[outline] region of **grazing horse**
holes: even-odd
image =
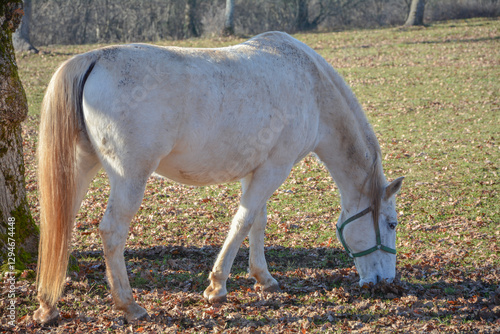
[[[39,183],[41,206],[41,235],[37,279],[39,307],[34,316],[36,321],[47,322],[58,316],[56,304],[63,290],[75,217],[92,179],[100,168],[104,168],[110,180],[110,196],[99,230],[103,243],[107,277],[116,308],[122,310],[129,321],[147,316],[147,312],[134,301],[128,278],[123,254],[130,223],[140,206],[148,178],[155,173],[184,184],[200,186],[242,180],[241,201],[227,237],[212,269],[204,296],[210,302],[222,302],[227,295],[226,284],[234,258],[244,238],[248,235],[250,244],[249,274],[263,290],[274,291],[280,288],[269,272],[264,253],[264,236],[267,217],[266,202],[287,177],[295,164],[312,151],[323,161],[340,189],[342,210],[337,225],[337,236],[355,262],[361,284],[383,280],[392,281],[395,276],[396,252],[396,224],[395,195],[402,185],[402,177],[388,184],[383,173],[378,141],[358,101],[338,73],[320,56],[308,46],[284,33],[270,31],[236,46],[208,49],[163,47],[141,44],[107,47],[76,56],[65,62],[56,72],[49,83],[42,107],[39,144]]]

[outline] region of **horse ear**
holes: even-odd
[[[399,177],[393,181],[387,186],[385,191],[385,195],[384,199],[386,200],[388,199],[399,191],[401,188],[404,177]]]

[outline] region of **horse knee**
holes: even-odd
[[[238,211],[234,218],[234,222],[238,230],[245,231],[245,236],[250,231],[254,223],[255,217],[253,213],[248,210],[238,210]]]

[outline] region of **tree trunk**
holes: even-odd
[[[197,28],[196,25],[195,18],[196,0],[187,0],[186,2],[185,13],[184,30],[184,34],[186,38],[193,37],[199,37],[199,33]]]
[[[18,75],[12,39],[12,33],[19,26],[22,16],[22,1],[12,1],[0,0],[0,7],[0,142],[0,257],[1,271],[8,271],[23,270],[28,263],[32,263],[37,254],[39,232],[30,213],[26,195],[24,173],[24,166],[21,131],[21,122],[26,118],[28,110],[26,97]]]
[[[309,20],[308,22],[309,17],[308,12],[308,5],[306,0],[298,0],[297,3],[297,9],[296,24],[296,29],[299,31],[308,30],[309,26]]]
[[[424,14],[425,4],[425,0],[412,0],[410,10],[405,26],[410,26],[423,25]]]
[[[234,35],[235,32],[234,27],[234,0],[226,0],[225,19],[224,27],[222,32],[224,36],[227,36]]]
[[[31,0],[23,0],[24,10],[24,15],[22,19],[19,28],[15,32],[12,37],[14,46],[14,49],[18,52],[31,52],[38,53],[38,50],[31,44],[29,35],[30,35],[31,8]]]

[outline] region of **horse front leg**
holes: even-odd
[[[138,209],[142,200],[145,185],[121,180],[120,182],[111,182],[111,192],[105,215],[99,227],[99,231],[103,241],[105,262],[106,262],[106,272],[116,309],[124,311],[127,321],[131,321],[143,318],[148,316],[147,311],[135,302],[132,293],[126,269],[124,257],[124,249],[129,229],[130,222]]]
[[[249,275],[256,280],[255,289],[259,288],[268,292],[275,292],[280,290],[278,282],[270,275],[265,257],[264,250],[264,244],[265,230],[267,222],[267,211],[265,206],[256,217],[249,234],[250,251],[249,264]]]
[[[237,213],[233,219],[229,233],[215,263],[212,271],[209,276],[210,284],[204,292],[204,297],[211,302],[221,302],[225,300],[227,292],[226,283],[234,259],[241,244],[250,231],[255,228],[250,237],[251,247],[250,263],[251,267],[250,271],[252,275],[257,277],[257,282],[267,290],[275,290],[278,285],[268,272],[264,256],[263,242],[266,219],[266,211],[265,206],[267,201],[278,187],[283,183],[290,172],[292,165],[275,165],[270,161],[259,168],[251,175],[242,180],[242,196],[240,205]]]
[[[233,219],[229,233],[218,256],[211,273],[209,275],[210,284],[204,292],[204,297],[210,302],[214,303],[225,302],[227,293],[226,284],[232,264],[240,246],[250,229],[253,221],[252,212],[240,205],[237,213]]]

